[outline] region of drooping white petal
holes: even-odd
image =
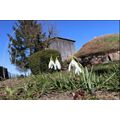
[[[61,69],[61,65],[58,59],[56,58],[55,64],[57,69],[60,70]]]
[[[51,56],[50,61],[48,67],[50,69],[54,69],[52,68],[56,69],[56,66]]]
[[[73,58],[72,63],[72,65],[76,68],[80,66],[78,64]]]
[[[71,70],[73,67],[75,71],[74,70],[75,74],[78,74],[79,76],[82,71],[82,69],[80,68],[78,63],[73,59],[72,60],[69,65],[68,71],[72,71]]]
[[[49,69],[52,69],[54,66],[54,62],[51,60],[50,59],[49,65]]]
[[[57,70],[57,67],[55,63],[54,64],[54,70]]]
[[[80,74],[82,71],[80,67],[77,67],[75,70],[75,74],[81,75]]]
[[[71,71],[72,64],[70,62],[68,69],[68,71]]]
[[[78,64],[73,58],[69,65],[68,72],[69,70],[70,72],[72,67],[76,69],[76,68],[80,66]]]

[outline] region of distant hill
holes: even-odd
[[[120,39],[119,36],[120,34],[110,34],[108,35],[100,36],[95,38],[84,45],[83,46],[75,55],[77,57],[87,56],[93,54],[99,54],[107,52],[119,50],[120,41],[118,40]]]

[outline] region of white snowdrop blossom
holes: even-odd
[[[73,58],[71,62],[70,62],[68,70],[71,71],[72,68],[76,68],[80,66],[78,64]]]
[[[71,70],[73,67],[75,71],[75,74],[81,75],[80,74],[82,71],[77,62],[73,59],[72,60],[69,65],[68,71],[72,71]]]
[[[81,75],[80,74],[82,71],[80,67],[77,67],[75,70],[75,74]]]
[[[56,70],[56,65],[53,60],[51,56],[50,61],[48,67],[49,69],[53,69]]]
[[[61,65],[57,57],[56,56],[55,64],[57,69],[60,70],[61,69]]]

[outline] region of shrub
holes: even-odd
[[[55,50],[52,50],[48,49],[50,50],[46,50],[40,51],[35,53],[29,57],[29,66],[31,70],[31,71],[34,75],[45,72],[48,72],[48,66],[51,55],[53,59],[54,59],[54,61],[57,56],[60,62],[61,60],[61,56],[59,52]]]

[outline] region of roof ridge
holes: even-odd
[[[58,37],[54,37],[51,39],[57,38],[69,41],[76,42],[75,40],[67,38],[65,38],[57,36]]]

